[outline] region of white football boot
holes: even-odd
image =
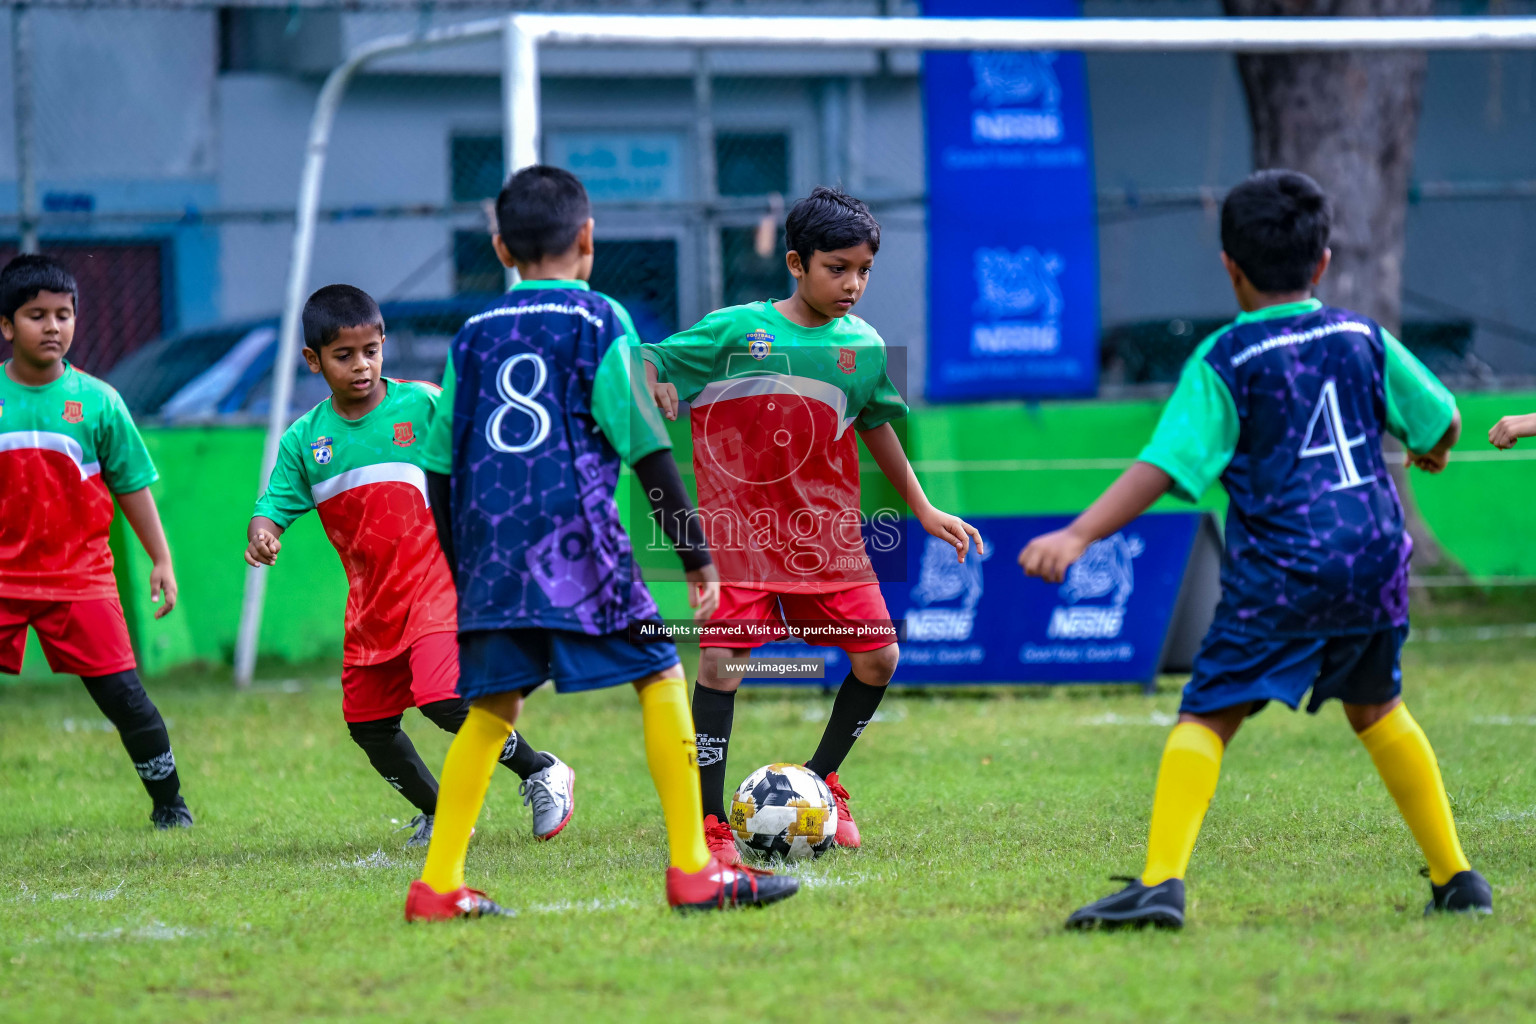
[[[524,798],[524,804],[532,808],[532,827],[535,838],[542,841],[552,839],[569,823],[574,810],[574,770],[548,751],[540,751],[554,762],[532,776],[521,784],[520,791]]]

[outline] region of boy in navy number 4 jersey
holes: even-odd
[[[594,253],[589,198],[579,181],[566,170],[536,165],[514,174],[497,199],[496,254],[522,281],[466,323],[451,345],[442,398],[429,429],[426,469],[440,541],[456,573],[460,653],[459,693],[474,703],[445,760],[435,826],[421,880],[412,883],[404,912],[408,921],[503,914],[485,895],[464,885],[465,854],[494,763],[517,718],[524,692],[550,678],[564,693],[632,683],[639,694],[648,767],[662,803],[668,838],[667,900],[675,908],[711,909],[783,899],[798,890],[796,879],[719,863],[704,844],[694,734],[681,667],[672,643],[631,641],[631,627],[658,619],[657,609],[636,566],[614,499],[622,460],[633,468],[684,563],[693,607],[707,617],[719,601],[719,581],[669,449],[666,431],[642,384],[637,337],[624,307],[587,287]]]
[[[1033,539],[1019,557],[1025,572],[1056,583],[1097,539],[1114,534],[1168,491],[1193,501],[1219,476],[1230,497],[1220,606],[1200,650],[1158,773],[1145,870],[1123,890],[1073,912],[1067,927],[1183,926],[1185,902],[1183,876],[1216,784],[1223,752],[1243,720],[1276,699],[1295,709],[1310,688],[1309,713],[1337,698],[1428,860],[1433,911],[1491,912],[1491,888],[1463,854],[1434,752],[1401,699],[1400,648],[1407,634],[1407,585],[1411,539],[1380,447],[1384,431],[1404,441],[1411,465],[1435,474],[1443,469],[1461,428],[1452,395],[1388,331],[1359,314],[1325,306],[1310,296],[1329,264],[1330,211],[1322,190],[1306,175],[1278,170],[1257,173],[1232,190],[1222,207],[1222,256],[1243,314],[1198,347],[1140,460],[1067,528]]]

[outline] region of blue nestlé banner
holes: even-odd
[[[927,535],[915,520],[905,520],[905,542],[892,547],[892,555],[905,562],[905,571],[870,545],[885,601],[902,637],[897,683],[912,684],[1152,682],[1158,671],[1204,513],[1145,514],[1119,532],[1092,545],[1060,585],[1024,577],[1015,558],[1032,537],[1068,524],[1070,516],[980,517],[971,519],[987,545],[987,556],[958,563],[951,545]],[[765,657],[817,657],[827,659],[825,685],[836,685],[848,670],[848,658],[838,649],[790,641],[767,644],[753,653]]]
[[[1080,52],[929,52],[924,57],[928,192],[929,286],[927,398],[937,401],[1093,394],[1098,376],[1098,279],[1095,197],[1084,61]],[[959,17],[1078,17],[1078,0],[923,0],[925,15]]]

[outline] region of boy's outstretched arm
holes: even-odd
[[[1536,436],[1536,413],[1505,416],[1500,419],[1489,432],[1489,442],[1499,449],[1507,449],[1514,446],[1520,438]]]
[[[1167,472],[1150,463],[1138,461],[1130,467],[1086,510],[1065,528],[1033,538],[1020,554],[1019,563],[1027,575],[1037,576],[1050,583],[1060,583],[1068,568],[1081,557],[1091,543],[1115,533],[1141,514],[1172,488],[1174,480]]]
[[[869,430],[860,430],[859,435],[884,475],[896,487],[928,533],[949,543],[955,548],[959,562],[964,562],[973,540],[978,554],[985,555],[982,538],[976,529],[959,517],[939,510],[930,503],[901,445],[900,440],[889,422]]]
[[[281,549],[280,536],[285,531],[272,520],[264,516],[257,515],[253,517],[248,526],[248,544],[245,554],[245,559],[251,567],[274,565]]]
[[[177,598],[177,586],[168,544],[155,502],[149,490],[145,487],[135,491],[117,495],[118,503],[137,537],[151,559],[150,592],[152,602],[159,603],[164,596],[164,603],[155,613],[155,619],[162,618],[174,608]]]

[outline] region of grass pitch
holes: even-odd
[[[400,920],[405,890],[423,854],[402,849],[410,807],[375,776],[343,728],[334,668],[238,696],[215,674],[160,680],[150,688],[169,720],[196,829],[158,834],[147,826],[148,804],[114,735],[79,686],[0,689],[0,1020],[796,1020],[1494,1021],[1536,1018],[1536,769],[1536,643],[1508,642],[1410,644],[1406,697],[1437,748],[1470,857],[1495,885],[1495,918],[1425,920],[1421,859],[1361,747],[1332,705],[1315,719],[1271,708],[1235,740],[1190,873],[1189,927],[1183,933],[1073,934],[1060,929],[1068,911],[1116,887],[1105,876],[1140,870],[1156,762],[1177,703],[1177,679],[1150,699],[1125,689],[893,694],[845,767],[867,846],[799,868],[806,887],[793,901],[758,912],[677,917],[663,906],[664,834],[643,759],[637,703],[631,690],[529,700],[524,732],[577,767],[578,812],[566,832],[547,845],[533,842],[512,774],[498,768],[470,856],[469,879],[520,913],[516,919],[408,927]],[[831,701],[815,692],[764,691],[739,701],[730,775],[811,752]],[[440,766],[448,738],[411,711],[406,724],[430,765]]]

